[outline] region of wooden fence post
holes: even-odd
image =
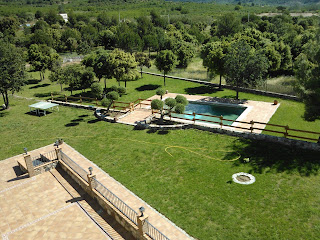
[[[65,94],[65,102],[67,102],[67,96]]]
[[[251,133],[253,133],[253,129],[254,121],[252,120],[250,121],[251,127],[250,126]]]
[[[220,118],[220,124],[222,130],[223,124],[223,116],[222,115],[218,118]]]
[[[96,104],[98,107],[98,101],[96,97]]]
[[[51,100],[53,100],[53,93],[51,91]]]
[[[82,96],[80,94],[80,103],[82,103]]]
[[[285,129],[284,137],[287,138],[289,127],[288,125],[284,127]]]
[[[195,119],[196,114],[197,113],[193,112],[193,121],[195,125],[196,117]]]

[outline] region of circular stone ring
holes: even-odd
[[[241,184],[247,185],[251,184],[255,182],[255,177],[252,175],[247,173],[239,172],[241,173],[236,173],[232,175],[232,178],[234,182]]]

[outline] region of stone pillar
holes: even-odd
[[[144,214],[141,218],[141,216],[137,216],[137,220],[139,232],[142,237],[144,234],[147,230],[146,220],[148,220],[148,215]]]
[[[61,159],[61,147],[56,147],[58,148],[55,148],[56,155],[58,160],[60,161]]]
[[[24,155],[24,158],[26,165],[28,171],[29,177],[32,177],[36,175],[35,172],[31,157],[29,154],[25,154],[27,155]]]

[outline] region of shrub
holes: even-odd
[[[184,113],[185,109],[185,105],[184,105],[180,103],[178,103],[175,108],[175,112],[179,113],[180,114]]]
[[[111,88],[111,91],[116,91],[117,92],[118,91],[118,87],[115,85],[114,84]]]
[[[117,92],[121,95],[125,94],[126,92],[126,88],[121,86],[117,88]]]
[[[151,107],[152,109],[161,110],[163,107],[163,101],[162,101],[158,99],[154,99],[154,101],[153,99],[151,103]]]
[[[113,101],[118,99],[119,97],[119,96],[118,92],[114,91],[110,91],[112,92],[107,93],[106,97],[111,100]]]
[[[171,109],[175,107],[176,105],[176,100],[172,98],[168,98],[165,100],[165,104]]]
[[[162,88],[158,88],[156,92],[157,95],[161,96],[161,98],[162,100],[162,96],[165,94],[165,90]]]
[[[104,98],[103,100],[102,98],[101,105],[103,105],[101,106],[108,107],[111,102],[111,100],[106,98]]]
[[[181,95],[177,95],[175,98],[176,102],[182,104],[183,105],[187,105],[188,103],[187,99],[183,96]]]
[[[91,84],[91,92],[93,96],[97,98],[101,98],[102,92],[102,88],[100,84],[96,82],[95,82]]]

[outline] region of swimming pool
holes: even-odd
[[[191,114],[195,113],[196,115],[196,119],[198,119],[210,121],[215,121],[220,122],[220,119],[218,117],[197,115],[198,114],[212,115],[217,116],[221,116],[221,115],[226,119],[235,120],[245,111],[247,107],[236,105],[217,103],[213,103],[193,102],[189,102],[189,104],[187,105],[184,113]],[[180,114],[172,114],[173,117],[178,117],[193,120],[193,116],[192,115]],[[232,125],[233,121],[227,121],[223,120],[223,124],[226,125]],[[199,120],[195,122],[206,122],[204,121],[199,121]],[[216,123],[211,123],[214,124]]]

